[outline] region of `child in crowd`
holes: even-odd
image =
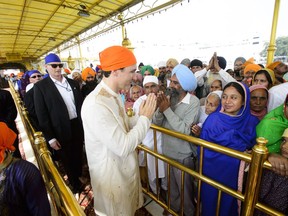
[[[200,107],[200,114],[199,123],[197,124],[192,125],[191,128],[192,135],[196,136],[194,137],[199,137],[200,135],[202,126],[208,115],[214,112],[217,108],[220,103],[223,91],[216,90],[218,91],[214,91],[208,94],[205,101],[205,105]]]

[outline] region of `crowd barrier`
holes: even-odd
[[[13,98],[19,114],[23,123],[28,137],[31,143],[38,166],[44,180],[46,188],[50,198],[50,203],[52,203],[53,212],[58,216],[86,216],[83,210],[78,203],[71,191],[66,185],[63,179],[59,173],[51,157],[51,153],[49,151],[47,147],[46,141],[42,133],[43,132],[36,132],[29,119],[29,114],[24,106],[19,94],[15,89],[12,83],[9,82],[10,91]]]
[[[142,145],[138,146],[139,151],[144,151],[146,175],[148,176],[147,161],[147,155],[149,154],[155,157],[156,182],[157,194],[154,194],[149,188],[148,184],[143,188],[143,192],[149,196],[172,215],[183,215],[184,204],[183,199],[184,201],[184,173],[193,176],[198,182],[197,200],[200,200],[200,193],[201,183],[204,182],[214,187],[218,190],[217,215],[219,215],[219,211],[221,198],[223,192],[231,195],[241,201],[242,208],[241,213],[242,216],[249,216],[253,215],[255,208],[269,215],[279,216],[284,214],[279,212],[272,208],[259,202],[258,201],[259,186],[260,186],[263,169],[270,169],[272,168],[271,164],[267,161],[268,151],[265,145],[268,141],[263,138],[257,138],[257,144],[253,147],[251,155],[249,154],[233,150],[229,148],[197,138],[166,129],[152,124],[151,128],[154,132],[154,151]],[[241,192],[234,190],[214,180],[209,178],[202,173],[203,157],[203,149],[205,148],[233,157],[237,158],[250,164],[245,191]],[[192,170],[173,160],[158,153],[157,152],[157,146],[156,131],[190,142],[200,147],[199,170]],[[169,197],[170,191],[169,181],[170,175],[170,167],[172,166],[178,168],[181,172],[181,210],[180,214],[173,211],[170,207],[170,201]],[[158,160],[162,160],[167,164],[167,168],[166,172],[168,176],[168,198],[167,202],[161,199],[158,171]],[[201,203],[197,201],[196,212],[197,216],[201,215],[200,209]]]
[[[137,147],[139,151],[144,151],[144,155],[146,163],[146,174],[148,177],[147,160],[147,154],[154,156],[155,160],[156,179],[157,195],[150,191],[148,183],[142,190],[161,206],[173,215],[184,215],[184,173],[193,176],[198,182],[197,200],[200,200],[200,188],[202,181],[218,189],[217,216],[219,213],[220,201],[223,192],[229,194],[242,202],[242,207],[241,216],[248,216],[253,215],[254,210],[258,209],[270,215],[284,216],[285,215],[268,206],[258,202],[258,194],[263,168],[271,169],[271,165],[267,160],[268,152],[265,146],[267,141],[263,138],[257,138],[257,144],[253,147],[251,155],[240,152],[197,138],[166,129],[152,124],[151,127],[154,133],[154,151],[141,144]],[[58,215],[67,215],[76,216],[85,214],[70,190],[66,185],[63,179],[59,173],[52,159],[42,132],[36,132],[29,119],[29,115],[20,97],[18,92],[14,90],[13,84],[9,81],[10,90],[30,141],[38,164],[39,169],[42,175],[49,195],[52,203]],[[244,193],[232,189],[209,178],[202,174],[203,152],[204,147],[217,152],[237,158],[250,164],[248,176]],[[173,160],[157,152],[157,146],[156,131],[190,142],[200,147],[199,170],[192,170]],[[169,179],[171,166],[175,167],[181,171],[181,212],[178,214],[170,208],[170,198],[167,202],[161,199],[158,171],[158,160],[162,160],[167,164],[168,184],[168,198],[170,193]],[[196,211],[196,215],[200,215],[200,207],[201,203],[197,201]]]

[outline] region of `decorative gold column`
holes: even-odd
[[[82,71],[84,63],[83,65],[83,61],[82,52],[79,36],[78,35],[76,38],[78,46],[79,53],[80,59],[80,70]]]
[[[71,56],[70,52],[69,51],[69,56],[67,60],[68,66],[71,71],[75,69],[75,66],[74,61]]]
[[[122,13],[118,15],[118,20],[120,20],[120,24],[122,29],[122,46],[127,48],[133,52],[134,50],[134,46],[133,48],[131,42],[127,36],[127,33],[123,19],[123,15]]]
[[[274,11],[274,13],[273,17],[271,33],[270,37],[270,41],[269,45],[267,49],[267,65],[273,62],[274,56],[274,54],[276,50],[276,34],[278,19],[280,4],[280,0],[275,0]]]
[[[57,46],[57,53],[56,53],[59,57],[61,60],[60,50],[59,46],[58,48]]]

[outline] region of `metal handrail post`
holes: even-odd
[[[252,152],[252,158],[249,170],[247,182],[245,190],[243,207],[242,210],[242,216],[248,216],[253,215],[255,204],[257,203],[259,188],[261,181],[262,173],[263,169],[263,165],[266,160],[268,156],[268,150],[266,146],[264,145],[266,145],[268,141],[264,138],[260,137],[261,138],[257,138],[257,144],[253,147]]]

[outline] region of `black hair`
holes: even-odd
[[[106,71],[102,70],[101,73],[107,78],[110,76],[111,72],[112,71]],[[119,70],[124,70],[124,68],[119,68],[121,69],[116,69]]]
[[[203,64],[202,61],[201,61],[197,59],[193,59],[190,63],[189,68],[190,66],[190,68],[194,66],[198,66],[202,68],[203,68]]]
[[[226,84],[223,90],[223,92],[229,87],[234,87],[242,97],[242,101],[245,102],[245,92],[241,84],[237,82],[231,82],[227,84]]]
[[[230,72],[234,72],[234,70],[230,69],[228,69],[225,71],[229,73]]]
[[[288,95],[287,93],[284,103],[284,114],[286,118],[287,120],[288,118],[288,116],[286,114],[286,109],[288,106]]]
[[[110,76],[111,72],[112,71],[101,71],[101,72],[104,76],[104,77],[108,78]]]
[[[221,89],[222,91],[223,87],[223,83],[222,80],[218,79],[216,79],[212,81],[210,85],[211,88],[211,84],[216,81],[220,83]]]

